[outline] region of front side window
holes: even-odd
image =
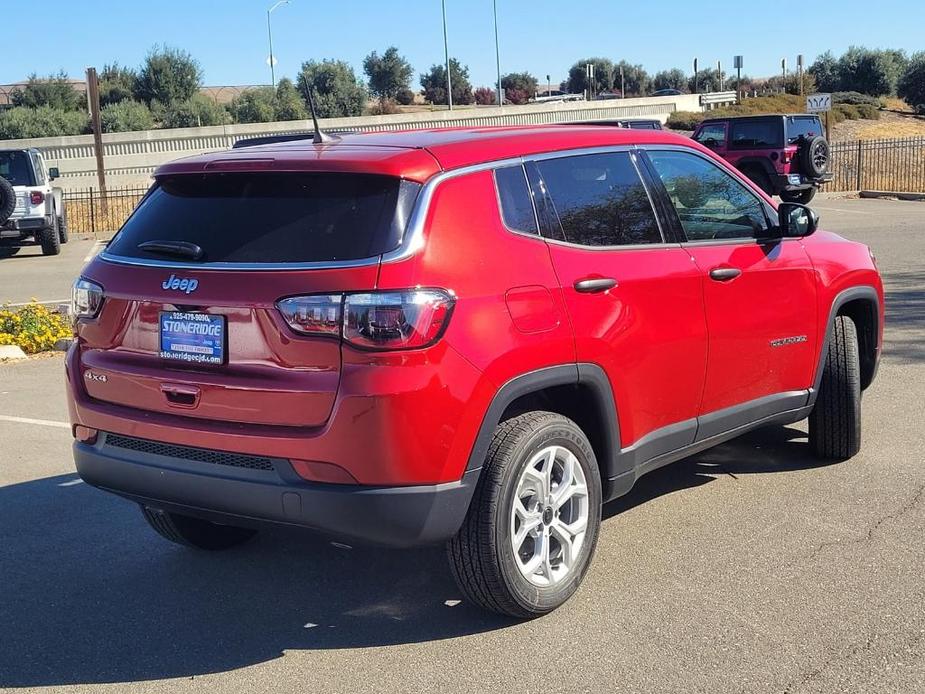
[[[557,218],[565,241],[586,246],[616,246],[661,243],[662,239],[657,220],[645,187],[627,151],[601,154],[572,156],[540,161],[536,165],[553,208],[553,216]]]
[[[772,119],[745,119],[732,122],[730,144],[730,148],[744,149],[780,148],[782,144],[782,118]]]
[[[512,230],[532,234],[538,234],[536,219],[531,196],[524,171],[522,165],[515,165],[495,170],[495,176],[502,216],[505,225]]]
[[[656,151],[648,151],[649,158],[657,174],[661,179],[676,210],[687,239],[693,241],[745,238],[753,238],[769,226],[763,203],[739,181],[715,164],[698,155],[679,151]]]

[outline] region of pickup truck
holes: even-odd
[[[0,149],[0,240],[11,240],[18,242],[33,240],[41,246],[44,255],[57,255],[68,238],[66,214],[61,189],[51,185],[59,176],[58,168],[47,168],[41,152],[34,148],[24,149]]]

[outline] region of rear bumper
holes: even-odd
[[[10,218],[2,225],[0,225],[0,230],[16,232],[24,231],[31,232],[41,230],[51,226],[53,221],[50,215],[36,217],[26,217]]]
[[[780,174],[776,176],[776,186],[778,190],[791,191],[797,191],[819,186],[825,183],[832,181],[835,176],[831,173],[827,173],[817,178],[812,178],[804,176],[800,174]]]
[[[88,484],[150,506],[231,524],[274,523],[306,527],[336,538],[382,545],[405,547],[442,542],[453,536],[462,524],[478,478],[478,470],[467,472],[459,481],[433,485],[378,487],[308,483],[298,477],[286,460],[269,458],[271,469],[251,469],[151,452],[147,450],[132,450],[107,443],[107,435],[102,432],[94,445],[77,442],[73,446],[78,473]]]

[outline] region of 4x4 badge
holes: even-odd
[[[194,292],[198,286],[198,280],[189,278],[185,278],[181,279],[176,277],[175,274],[171,274],[169,278],[162,282],[162,289],[167,290],[177,290],[185,292],[187,294]]]

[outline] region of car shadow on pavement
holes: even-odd
[[[925,271],[910,271],[885,274],[883,278],[885,290],[885,327],[883,359],[903,364],[911,364],[925,360],[925,348],[922,343],[925,339]]]
[[[168,544],[148,529],[134,505],[81,483],[75,475],[63,475],[0,488],[0,688],[137,681],[192,676],[231,670],[281,657],[286,650],[345,649],[431,641],[503,628],[514,623],[463,602],[449,574],[442,548],[395,550],[338,547],[312,535],[290,530],[268,530],[251,544],[223,553],[201,553]],[[607,518],[656,497],[709,482],[718,475],[801,469],[815,464],[797,429],[775,427],[756,432],[712,451],[662,469],[642,478],[630,494],[604,507]]]

